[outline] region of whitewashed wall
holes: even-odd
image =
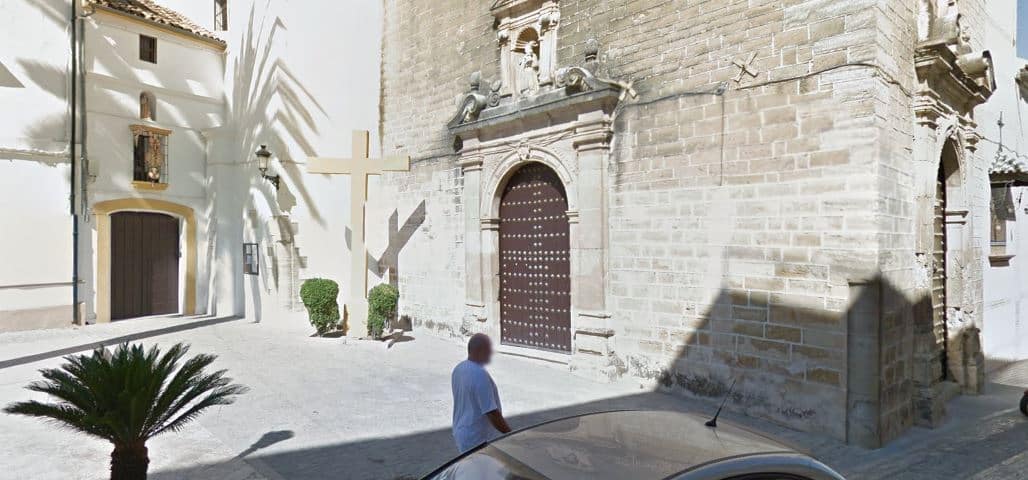
[[[351,156],[351,129],[370,130],[372,155],[379,156],[378,125],[381,6],[377,1],[273,0],[269,2],[233,1],[230,6],[229,32],[221,32],[229,42],[225,79],[227,103],[227,123],[214,139],[208,170],[217,236],[213,286],[217,314],[244,314],[260,322],[303,323],[304,315],[296,311],[297,283],[290,281],[289,264],[295,268],[297,278],[326,277],[341,282],[340,302],[346,302],[349,256],[345,240],[350,219],[348,213],[349,181],[346,176],[306,175],[305,160],[311,156]],[[265,143],[274,155],[270,172],[282,176],[282,187],[277,192],[258,175],[253,152]],[[261,275],[255,278],[241,275],[242,241],[257,241],[261,250]],[[181,2],[169,1],[168,5],[174,8]],[[210,26],[210,17],[199,22]]]
[[[210,206],[207,191],[207,140],[204,134],[224,123],[223,65],[224,53],[218,48],[111,13],[98,12],[85,21],[86,123],[87,152],[90,176],[88,186],[90,205],[107,200],[144,197],[164,200],[187,206],[194,210],[198,227],[197,307],[201,313],[208,309]],[[139,191],[132,186],[133,140],[130,125],[143,123],[173,131],[168,140],[167,190],[162,191]],[[95,315],[95,225],[91,218],[87,230],[93,234],[83,238],[83,252],[92,259],[82,295],[90,316]],[[138,60],[139,34],[157,37],[157,64]],[[147,122],[139,119],[139,98],[142,91],[152,92],[156,98],[156,122]]]
[[[982,335],[984,353],[989,360],[1006,360],[1028,358],[1028,216],[1025,211],[1028,206],[1028,188],[1014,186],[1012,194],[1015,206],[1016,222],[1008,222],[1008,240],[1007,253],[1014,255],[1007,264],[990,265],[988,258],[981,259],[984,264],[984,313]],[[994,61],[997,89],[989,101],[975,112],[979,130],[986,138],[979,144],[981,157],[990,163],[996,156],[1001,138],[1001,129],[997,123],[1003,114],[1002,143],[1022,155],[1028,155],[1027,126],[1023,120],[1028,113],[1028,106],[1019,94],[1015,75],[1027,62],[1017,57],[1014,40],[1018,18],[1008,13],[1017,9],[1015,0],[991,0],[987,3],[988,23],[984,28],[985,45],[990,51]],[[988,215],[978,215],[975,230],[984,233],[981,238],[983,252],[990,252],[989,219]]]
[[[70,128],[69,104],[70,32],[71,3],[67,0],[0,0],[0,31],[3,39],[0,43],[0,207],[0,321],[0,331],[49,326],[71,325],[72,320],[72,219],[69,200],[70,186],[69,144]]]

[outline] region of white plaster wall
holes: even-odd
[[[98,12],[85,21],[85,42],[84,67],[86,72],[87,150],[90,178],[88,187],[90,204],[115,199],[142,197],[159,199],[187,206],[194,210],[198,227],[197,306],[199,312],[204,312],[208,303],[209,265],[209,223],[210,207],[207,192],[207,139],[204,132],[218,128],[224,121],[224,98],[222,82],[224,53],[218,48],[114,14]],[[168,188],[163,191],[139,191],[132,186],[133,139],[129,126],[134,124],[148,124],[173,131],[168,140]],[[95,315],[95,223],[88,217],[90,235],[83,238],[84,251],[93,258],[83,293],[90,316]],[[157,64],[141,61],[138,55],[138,40],[140,33],[157,38]],[[139,96],[142,91],[152,92],[157,98],[155,123],[139,119]],[[184,275],[185,268],[180,266],[180,275]],[[186,286],[181,280],[180,290]]]
[[[39,320],[47,325],[71,325],[71,309],[53,311],[53,307],[69,307],[72,303],[72,220],[68,197],[70,192],[69,135],[70,122],[68,98],[69,94],[70,43],[69,26],[71,3],[66,0],[1,0],[0,30],[3,39],[0,43],[0,229],[3,233],[0,237],[0,330],[26,327],[4,323],[16,321],[6,314],[35,309],[45,314]]]
[[[275,244],[291,236],[280,227],[295,231],[292,244],[298,261],[305,261],[300,278],[325,277],[341,282],[340,304],[347,300],[349,254],[347,246],[349,182],[348,176],[307,175],[305,161],[310,156],[350,157],[352,129],[371,131],[371,155],[380,156],[378,135],[381,4],[372,1],[274,0],[267,2],[231,2],[229,32],[222,32],[229,43],[225,79],[227,102],[227,123],[215,137],[208,169],[217,235],[214,274],[215,307],[218,314],[245,314],[257,321],[303,322],[303,314],[283,308],[283,299],[296,294],[282,272],[276,272]],[[281,189],[277,191],[259,177],[253,153],[264,143],[274,154],[270,173],[283,176]],[[241,242],[254,240],[261,245],[261,276],[243,278]]]
[[[982,339],[985,356],[991,360],[1007,360],[1028,358],[1028,216],[1024,210],[1028,205],[1028,188],[1014,186],[1013,191],[1017,221],[1008,224],[1008,254],[1015,254],[1008,265],[991,266],[984,256],[981,260],[984,264],[984,310]],[[1002,138],[1003,145],[1023,155],[1027,154],[1025,117],[1028,113],[1025,102],[1020,96],[1014,79],[1016,74],[1027,62],[1016,55],[1015,40],[1017,16],[1012,14],[1017,8],[1015,0],[990,0],[986,5],[985,46],[991,53],[994,63],[997,88],[990,100],[975,112],[979,131],[986,137],[980,144],[979,155],[987,166],[996,156],[1001,138],[1001,130],[997,123],[1001,114],[1003,119]],[[989,235],[990,228],[988,215],[977,215],[975,230],[984,234],[980,237],[982,251],[987,255],[990,250]]]

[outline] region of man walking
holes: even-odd
[[[468,357],[454,368],[451,377],[451,383],[453,398],[453,434],[458,450],[462,453],[512,430],[503,416],[497,389],[491,377],[484,367],[490,362],[493,351],[491,341],[487,335],[479,333],[472,336],[468,343]]]

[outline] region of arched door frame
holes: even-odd
[[[488,238],[483,240],[488,245],[485,251],[495,253],[484,261],[487,274],[494,279],[487,295],[488,306],[497,320],[498,338],[502,339],[502,319],[500,292],[501,288],[500,279],[501,268],[500,249],[500,227],[501,223],[500,208],[504,194],[512,178],[524,168],[534,164],[543,166],[556,174],[564,191],[567,208],[564,212],[568,221],[568,257],[570,297],[568,317],[570,332],[570,352],[574,350],[575,310],[573,301],[580,286],[575,274],[577,264],[576,259],[575,239],[578,216],[573,206],[569,177],[560,164],[554,161],[555,157],[543,161],[542,156],[522,156],[515,155],[504,160],[496,171],[502,175],[497,176],[487,192],[493,192],[487,198],[492,205],[485,211],[489,212],[489,228],[483,228],[483,233],[489,233]]]
[[[575,301],[581,289],[579,270],[578,213],[578,201],[577,186],[567,168],[557,155],[540,147],[524,147],[519,151],[514,151],[503,157],[497,164],[483,189],[484,194],[480,211],[484,213],[481,223],[483,300],[486,317],[496,319],[492,327],[492,334],[498,338],[500,334],[500,279],[499,236],[500,218],[499,211],[504,191],[510,180],[522,167],[534,163],[542,164],[556,173],[564,188],[568,204],[567,208],[569,245],[571,311],[570,318],[570,327],[574,333],[579,310],[576,306]],[[575,348],[576,335],[572,334],[572,352]]]
[[[197,228],[194,210],[189,207],[168,201],[143,198],[124,198],[99,202],[93,205],[92,209],[96,222],[97,239],[96,252],[96,323],[106,323],[111,321],[111,215],[118,212],[133,211],[166,214],[180,219],[182,224],[182,236],[185,246],[184,265],[184,281],[182,296],[182,315],[194,315],[196,310]]]

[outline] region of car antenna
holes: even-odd
[[[705,426],[713,428],[717,428],[717,420],[723,408],[727,402],[730,397],[738,378],[734,378],[721,404],[717,410],[713,418],[706,422]]]

